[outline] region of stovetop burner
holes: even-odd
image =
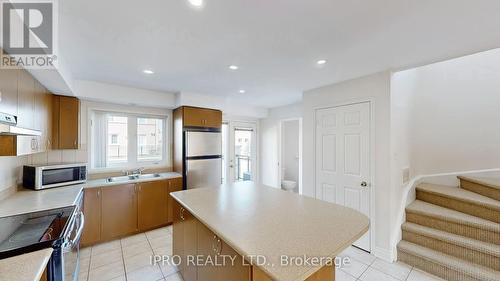
[[[71,207],[63,208],[40,212],[19,215],[8,217],[0,218],[0,259],[27,252],[33,251],[44,248],[51,247],[56,243],[61,241],[66,228],[67,221],[71,216],[75,207]]]

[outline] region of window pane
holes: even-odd
[[[128,147],[128,121],[127,117],[112,115],[108,115],[107,126],[108,137],[107,152],[107,162],[108,166],[111,166],[122,163],[126,163],[128,159],[127,155]]]
[[[137,137],[138,135],[137,143],[138,145],[137,158],[139,162],[148,161],[161,161],[163,153],[163,119],[145,118],[137,118]]]
[[[234,134],[235,142],[235,155],[236,181],[252,181],[252,174],[251,167],[252,167],[251,158],[252,131],[244,129],[235,129],[235,136]]]

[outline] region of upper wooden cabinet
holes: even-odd
[[[52,136],[52,149],[79,149],[79,117],[80,103],[78,99],[74,97],[60,96],[53,96],[53,113]]]
[[[19,70],[13,69],[0,69],[0,112],[9,114],[17,116],[18,108],[18,80]]]
[[[193,107],[183,106],[184,107],[177,108],[176,111],[178,110],[182,111],[183,127],[195,127],[216,128],[220,129],[222,126],[222,112],[219,110],[210,109]]]
[[[35,129],[35,93],[36,95],[35,86],[35,81],[29,73],[25,71],[20,71],[18,79],[18,103],[17,122],[17,126],[22,128],[31,129]]]

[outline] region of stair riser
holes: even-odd
[[[500,270],[500,258],[494,256],[486,253],[454,244],[451,242],[447,242],[420,234],[411,232],[409,231],[403,230],[403,240],[428,248],[465,260],[488,267],[496,270]]]
[[[500,224],[500,212],[498,211],[487,208],[481,205],[474,204],[456,199],[450,198],[427,192],[417,189],[417,199],[426,202],[447,208],[451,209],[471,215],[492,221]]]
[[[500,230],[496,232],[467,225],[454,222],[449,222],[441,219],[419,214],[410,212],[406,212],[406,221],[425,226],[444,231],[478,240],[499,245],[500,245]]]
[[[493,199],[498,200],[500,201],[500,190],[486,186],[472,182],[470,182],[462,179],[461,178],[460,183],[461,188],[474,192]]]
[[[450,281],[485,281],[476,277],[470,276],[460,272],[448,268],[437,263],[431,262],[427,260],[411,254],[412,253],[407,253],[398,249],[398,260],[405,263],[437,276]]]

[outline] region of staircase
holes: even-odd
[[[460,176],[460,188],[423,183],[416,187],[416,200],[406,208],[406,221],[402,226],[402,240],[398,245],[398,260],[450,281],[500,281],[500,180],[466,177]]]

